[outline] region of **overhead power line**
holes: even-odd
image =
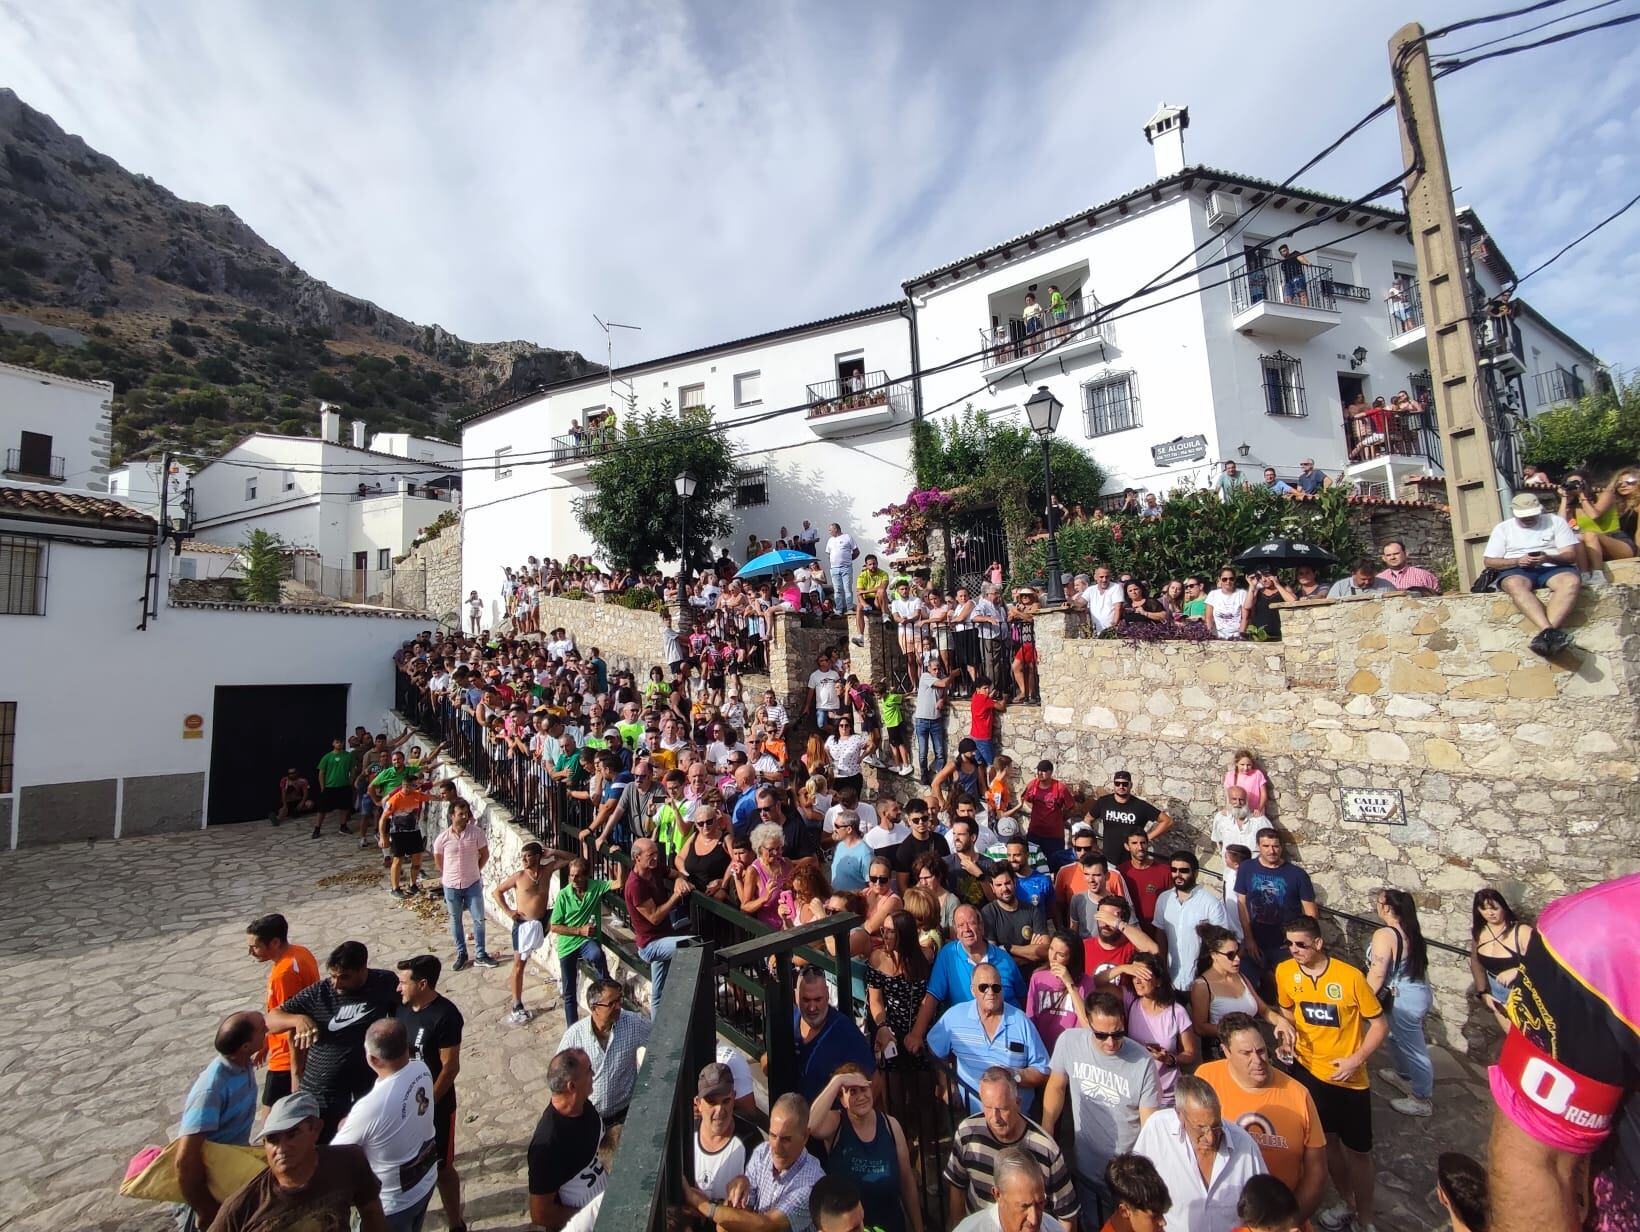
[[[1548,46],[1583,35],[1640,21],[1640,11],[1554,34],[1531,42],[1503,47],[1467,58],[1444,59],[1437,61],[1434,76],[1437,80],[1450,74],[1486,61]]]
[[[1640,194],[1636,194],[1625,204],[1567,244],[1552,256],[1514,281],[1514,286],[1517,287],[1531,277],[1552,265],[1569,252],[1640,202]]]
[[[1471,46],[1457,51],[1443,52],[1445,56],[1460,57],[1548,27],[1610,6],[1621,0],[1601,0],[1603,2],[1553,17],[1547,20]]]

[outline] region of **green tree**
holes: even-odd
[[[280,551],[281,542],[278,537],[264,530],[258,529],[250,532],[239,546],[243,572],[241,589],[247,602],[277,604],[280,600],[284,561]]]
[[[1573,403],[1553,408],[1528,421],[1523,451],[1523,460],[1560,471],[1589,469],[1598,473],[1633,463],[1640,455],[1640,374],[1626,384],[1586,395]]]
[[[668,402],[640,413],[632,405],[620,416],[617,440],[592,465],[588,474],[595,496],[575,501],[578,520],[609,560],[635,570],[650,570],[660,558],[678,559],[682,508],[675,486],[676,476],[687,469],[696,476],[697,486],[687,508],[689,557],[697,563],[707,558],[711,544],[733,529],[725,508],[733,494],[738,473],[727,437],[713,425],[709,408],[674,411]]]
[[[1027,426],[995,423],[987,413],[966,406],[959,416],[942,420],[938,425],[920,420],[913,426],[913,462],[918,488],[962,489],[964,506],[994,505],[999,511],[1014,560],[1018,559],[1026,538],[1047,506],[1040,442]],[[1106,474],[1092,456],[1069,442],[1056,437],[1050,448],[1054,495],[1067,506],[1077,504],[1094,505],[1106,481]]]

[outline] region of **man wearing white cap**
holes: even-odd
[[[264,1122],[262,1139],[268,1168],[226,1200],[210,1227],[210,1232],[238,1232],[271,1227],[348,1227],[351,1212],[357,1210],[360,1232],[387,1232],[388,1226],[380,1197],[381,1184],[360,1147],[318,1145],[323,1125],[319,1103],[312,1094],[302,1091],[277,1100]]]
[[[1499,571],[1498,586],[1538,630],[1528,645],[1533,652],[1543,656],[1555,655],[1573,645],[1571,637],[1561,627],[1575,604],[1582,580],[1575,564],[1575,550],[1580,540],[1562,517],[1544,511],[1537,496],[1521,491],[1511,500],[1512,517],[1497,524],[1491,531],[1484,550],[1484,566]],[[1546,587],[1550,595],[1547,609],[1535,592]]]

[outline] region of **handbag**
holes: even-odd
[[[149,1145],[132,1158],[118,1190],[122,1196],[146,1200],[180,1203],[185,1201],[177,1177],[176,1163],[181,1140],[175,1139],[162,1148]],[[207,1184],[213,1198],[222,1203],[267,1168],[264,1150],[256,1146],[213,1143],[207,1140],[204,1145],[204,1160]]]
[[[1475,578],[1471,586],[1471,592],[1479,594],[1497,591],[1499,578],[1499,571],[1487,566]]]

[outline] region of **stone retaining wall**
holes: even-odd
[[[1000,739],[1025,776],[1040,757],[1054,759],[1059,775],[1077,790],[1101,791],[1119,767],[1133,771],[1137,793],[1170,811],[1180,825],[1161,845],[1188,842],[1205,856],[1211,816],[1222,798],[1222,778],[1237,748],[1252,749],[1274,785],[1274,813],[1326,905],[1370,918],[1375,888],[1396,885],[1414,893],[1427,936],[1467,948],[1471,896],[1491,884],[1530,914],[1552,898],[1640,867],[1640,589],[1621,585],[1584,593],[1569,627],[1582,650],[1547,663],[1525,649],[1529,631],[1504,596],[1466,594],[1435,599],[1389,596],[1287,608],[1283,643],[1129,643],[1075,637],[1064,613],[1050,613],[1036,622],[1044,706],[1007,712]],[[1437,1035],[1461,1048],[1464,1033],[1477,1040],[1487,1021],[1465,997],[1470,977],[1463,960],[1441,953],[1431,961],[1438,993]],[[1345,820],[1342,794],[1359,787],[1401,791],[1406,818],[1401,825]],[[953,740],[967,730],[966,704],[955,703],[949,725]],[[914,780],[890,781],[884,788],[902,794]]]
[[[595,645],[610,666],[630,669],[642,680],[651,666],[661,662],[663,620],[659,613],[629,609],[612,603],[542,596],[539,601],[539,620],[543,635],[559,626],[567,629],[584,655]]]

